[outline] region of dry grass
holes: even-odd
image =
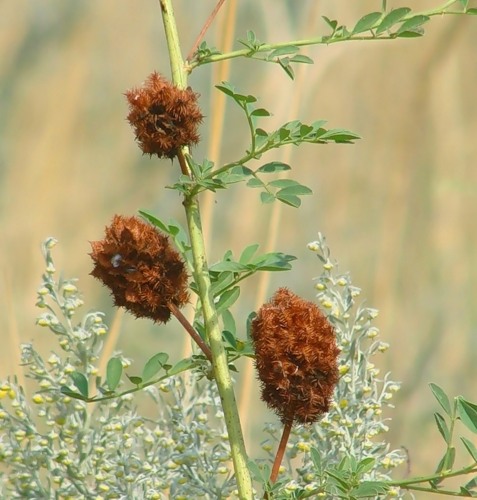
[[[269,128],[295,117],[308,121],[320,118],[360,133],[364,139],[354,146],[306,147],[279,152],[279,158],[294,165],[294,177],[313,188],[316,195],[305,200],[301,210],[260,205],[256,192],[239,187],[203,201],[212,262],[230,246],[236,253],[253,241],[300,256],[294,272],[255,280],[244,288],[238,314],[243,318],[282,284],[309,298],[314,296],[310,277],[318,273],[317,264],[304,248],[320,229],[324,232],[343,270],[349,269],[370,304],[380,309],[379,327],[392,348],[380,361],[383,372],[390,371],[405,384],[392,426],[393,443],[411,448],[413,474],[433,465],[440,448],[425,445],[422,438],[435,439],[430,429],[432,406],[426,382],[434,381],[452,393],[474,397],[476,332],[477,246],[477,168],[477,119],[475,45],[477,26],[474,18],[434,18],[424,39],[377,43],[351,43],[306,50],[316,64],[300,69],[294,84],[277,67],[236,60],[230,66],[198,68],[190,83],[199,92],[206,117],[198,157],[208,154],[213,160],[229,161],[246,146],[238,116],[211,86],[225,78],[260,98],[260,103],[275,114],[265,125]],[[0,310],[5,332],[0,358],[2,375],[18,372],[16,342],[33,340],[48,349],[51,344],[33,324],[35,293],[42,267],[38,243],[51,234],[59,238],[58,264],[68,276],[78,276],[89,308],[103,308],[113,317],[108,296],[90,276],[89,240],[96,240],[114,213],[133,214],[140,208],[155,210],[163,219],[183,217],[177,196],[161,187],[174,179],[177,170],[168,162],[141,158],[125,119],[126,107],[122,92],[143,80],[152,69],[169,73],[158,6],[155,2],[142,3],[140,8],[127,2],[67,2],[48,0],[5,3],[1,9],[6,28],[0,35],[1,60],[0,227]],[[307,2],[264,0],[227,5],[209,35],[210,42],[222,47],[230,42],[231,31],[242,37],[247,29],[254,29],[260,39],[273,41],[324,32],[321,14],[351,22],[376,6],[376,2]],[[177,326],[161,328],[124,316],[119,346],[139,362],[152,350],[183,350]],[[176,6],[185,53],[215,2],[177,1]],[[252,374],[246,367],[241,396],[243,416],[260,407]],[[425,8],[437,2],[421,1],[418,8]]]

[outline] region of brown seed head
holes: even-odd
[[[252,335],[256,356],[255,362],[261,384],[262,398],[278,415],[284,425],[296,422],[308,424],[312,423],[329,410],[329,405],[338,377],[337,357],[339,353],[333,327],[315,304],[304,300],[285,288],[279,288],[270,301],[262,306],[252,324]]]
[[[159,322],[166,322],[171,318],[168,304],[172,303],[179,307],[185,306],[189,298],[187,287],[188,279],[184,264],[178,252],[172,248],[167,236],[162,234],[149,224],[136,217],[126,217],[115,215],[111,225],[105,228],[105,236],[103,240],[91,242],[92,248],[91,256],[94,262],[94,268],[91,274],[109,287],[114,298],[115,305],[125,307],[137,317],[147,317]]]
[[[146,154],[172,158],[176,155],[180,147],[197,144],[199,140],[197,129],[203,117],[197,103],[198,94],[189,89],[180,89],[154,71],[146,80],[142,88],[133,88],[125,93],[129,106],[129,112],[127,119],[133,128],[140,148]]]

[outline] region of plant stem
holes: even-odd
[[[222,336],[213,297],[211,293],[210,278],[205,253],[204,242],[200,218],[200,212],[197,197],[185,197],[184,203],[189,231],[194,262],[194,277],[198,286],[199,295],[202,305],[205,325],[213,360],[214,373],[222,404],[226,423],[239,493],[240,498],[246,500],[252,499],[252,486],[250,474],[247,465],[247,458],[236,400],[228,366],[227,357],[222,341]]]
[[[197,38],[188,55],[186,59],[187,61],[191,60],[199,45],[205,35],[213,20],[222,6],[225,0],[219,0],[216,6],[212,12],[207,19]]]
[[[191,195],[184,198],[184,204],[189,232],[194,264],[194,277],[198,287],[198,292],[202,307],[206,332],[212,356],[212,363],[226,423],[239,496],[240,500],[252,500],[253,492],[251,477],[247,465],[247,456],[236,402],[225,349],[222,340],[222,335],[212,293],[201,223],[200,211],[197,196]],[[173,83],[180,88],[185,88],[187,84],[187,72],[182,58],[176,24],[172,8],[171,0],[160,0],[163,20],[169,53]],[[185,150],[179,156],[179,161],[184,158]]]
[[[181,171],[183,175],[190,176],[191,174],[185,158],[185,155],[183,150],[179,150],[177,156],[180,165]]]
[[[159,0],[161,8],[164,28],[168,47],[171,69],[173,83],[180,88],[186,88],[187,76],[185,71],[181,53],[178,33],[173,10],[171,0]]]
[[[473,465],[461,468],[461,469],[438,473],[427,476],[421,476],[408,479],[393,481],[388,481],[387,484],[391,486],[398,486],[402,488],[410,488],[420,483],[424,483],[431,482],[437,480],[444,480],[450,478],[473,473],[477,472],[477,465],[473,463]],[[434,488],[429,490],[434,491]]]
[[[282,436],[278,447],[273,466],[270,477],[270,483],[274,483],[277,479],[279,471],[283,458],[289,438],[292,426],[292,423],[285,424],[282,432]]]
[[[175,304],[169,302],[169,308],[171,312],[181,324],[191,337],[196,343],[210,362],[212,363],[212,356],[211,351],[209,347],[203,340],[187,319],[178,308]]]
[[[197,67],[210,63],[242,57],[253,57],[257,54],[270,52],[277,49],[290,46],[300,47],[318,45],[323,44],[327,45],[346,41],[387,40],[394,39],[396,36],[388,35],[375,36],[374,34],[370,35],[363,35],[359,34],[354,36],[348,34],[344,36],[340,37],[321,36],[308,39],[294,40],[290,40],[278,43],[265,43],[260,45],[254,52],[250,48],[246,48],[225,53],[214,54],[203,58],[199,60],[192,60],[188,65],[188,71],[190,72]],[[449,11],[448,8],[455,4],[457,0],[449,0],[441,6],[430,10],[418,12],[413,11],[402,18],[399,22],[403,22],[415,16],[426,16],[430,17],[440,15],[462,15],[466,13],[465,11]],[[381,20],[378,20],[376,24],[377,26]],[[377,27],[373,26],[370,29]]]

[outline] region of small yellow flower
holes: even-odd
[[[310,447],[309,443],[302,442],[298,442],[296,446],[300,451],[304,452],[308,452],[310,451]]]
[[[35,404],[41,404],[45,402],[45,401],[42,395],[40,394],[35,394],[32,399]]]

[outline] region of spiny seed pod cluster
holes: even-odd
[[[182,146],[190,146],[198,143],[199,139],[197,129],[203,118],[197,103],[198,94],[189,89],[180,89],[154,71],[146,80],[142,87],[129,90],[125,93],[129,106],[129,113],[127,118],[134,130],[137,141],[143,153],[160,157],[174,158]]]
[[[94,268],[91,274],[109,288],[114,298],[115,305],[124,307],[138,317],[148,317],[157,322],[167,322],[170,318],[169,304],[173,304],[180,308],[186,304],[189,298],[187,286],[188,278],[184,263],[176,250],[172,248],[168,238],[149,224],[136,217],[127,217],[115,215],[111,225],[105,228],[105,236],[103,240],[91,242],[92,248],[91,256],[94,262]]]
[[[339,352],[333,327],[325,316],[314,303],[306,301],[285,288],[279,288],[270,301],[261,307],[252,323],[252,339],[254,344],[256,357],[256,366],[261,384],[262,400],[277,413],[283,424],[303,423],[308,424],[315,422],[328,411],[333,392],[338,380],[338,372],[337,357]]]

